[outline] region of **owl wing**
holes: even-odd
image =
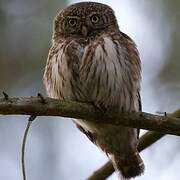
[[[142,111],[142,107],[141,98],[140,92],[139,91],[137,95],[138,97],[139,111],[141,112]],[[137,129],[137,137],[139,140],[140,129]]]
[[[139,67],[139,73],[141,70],[141,66],[139,54],[138,49],[137,51],[136,45],[132,39],[126,34],[122,32],[121,33],[121,34],[123,38],[123,40],[122,40],[126,45],[128,53],[128,58],[134,62],[133,66],[136,66],[136,68]],[[138,102],[138,111],[140,111],[141,112],[142,110],[142,106],[140,92],[140,88],[139,86],[137,94]],[[139,140],[139,137],[140,129],[137,129],[137,136]],[[137,74],[135,75],[139,76],[141,75]],[[133,78],[136,79],[136,77]]]
[[[83,133],[87,136],[90,141],[95,144],[96,140],[94,135],[89,131],[85,130],[82,126],[76,123],[75,123],[77,128]]]

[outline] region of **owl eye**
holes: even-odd
[[[77,20],[75,19],[69,19],[68,22],[71,27],[75,27],[77,23]]]
[[[91,18],[91,22],[94,24],[96,24],[100,22],[100,17],[97,15],[93,15]]]

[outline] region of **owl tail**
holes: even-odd
[[[111,157],[113,164],[114,167],[118,172],[119,170],[122,177],[119,179],[123,180],[135,177],[142,174],[144,171],[144,164],[138,152],[136,152],[133,154],[124,156],[116,155],[111,155]]]

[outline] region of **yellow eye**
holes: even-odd
[[[93,15],[91,18],[91,22],[95,24],[99,23],[100,19],[101,18],[97,15]]]
[[[71,27],[75,27],[77,23],[77,20],[75,19],[69,19],[69,21],[68,22]]]

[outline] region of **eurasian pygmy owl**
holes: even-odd
[[[141,64],[138,51],[135,44],[131,38],[119,30],[118,24],[116,18],[112,9],[107,5],[95,2],[82,2],[71,5],[63,10],[55,17],[53,31],[52,46],[49,52],[44,74],[44,81],[49,97],[56,98],[62,100],[68,100],[92,103],[97,107],[106,111],[111,111],[120,112],[124,111],[128,112],[141,110],[140,88],[141,74]],[[79,129],[95,144],[103,150],[111,159],[115,169],[120,172],[123,178],[128,178],[135,177],[143,173],[144,167],[143,162],[138,153],[137,148],[139,131],[133,128],[104,124],[99,124],[79,119],[73,120]]]

